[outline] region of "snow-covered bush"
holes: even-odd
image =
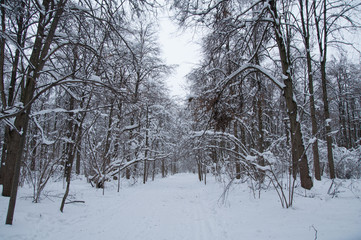
[[[347,149],[344,147],[334,147],[334,155],[335,167],[337,178],[345,179],[356,178],[358,179],[361,178],[361,146],[357,147],[359,148],[351,149]]]

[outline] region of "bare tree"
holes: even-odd
[[[278,55],[280,60],[282,71],[281,77],[283,81],[278,81],[275,77],[263,68],[259,66],[259,63],[253,63],[254,59],[257,54],[259,47],[254,48],[250,58],[245,61],[238,62],[239,67],[218,83],[214,89],[216,97],[213,102],[218,104],[218,97],[227,90],[224,89],[237,82],[239,74],[249,74],[249,72],[258,72],[265,77],[270,79],[273,83],[283,91],[283,95],[285,99],[285,103],[290,124],[292,151],[292,166],[294,179],[298,171],[300,172],[302,188],[311,189],[313,185],[309,172],[307,156],[305,150],[301,129],[301,125],[298,113],[298,107],[295,98],[295,92],[292,75],[292,67],[289,36],[291,35],[289,23],[287,17],[288,6],[286,2],[280,5],[284,8],[279,11],[276,1],[270,1],[264,6],[261,1],[246,5],[246,10],[234,17],[234,31],[242,31],[246,32],[244,41],[248,43],[253,40],[251,32],[257,30],[256,25],[261,22],[270,22],[260,36],[263,36],[271,30],[278,48]],[[181,22],[185,22],[190,18],[207,22],[210,13],[218,10],[220,5],[225,1],[209,1],[202,6],[204,10],[199,10],[202,8],[196,2],[190,1],[185,5],[175,0],[174,5],[180,9],[179,18]],[[214,109],[219,122],[227,126],[227,122],[233,118],[228,111],[220,112],[216,109]],[[257,16],[250,14],[251,10],[257,7],[258,7]],[[249,22],[251,27],[247,29],[245,22]],[[264,39],[261,37],[260,44],[264,43]],[[242,17],[245,21],[239,21]]]
[[[330,113],[328,92],[327,87],[328,83],[326,67],[330,37],[334,37],[334,35],[342,30],[357,28],[357,23],[351,15],[361,4],[356,1],[341,1],[329,2],[325,0],[319,1],[313,0],[313,10],[319,54],[320,54],[320,68],[322,87],[322,95],[325,123],[324,121],[325,129],[325,136],[327,144],[327,151],[329,172],[331,180],[335,178],[335,172],[333,152],[332,147],[331,118]]]
[[[310,97],[310,110],[312,130],[312,136],[314,139],[312,146],[313,152],[313,157],[315,178],[318,180],[321,180],[321,175],[319,155],[318,142],[317,136],[318,132],[318,128],[316,118],[314,85],[313,81],[314,81],[312,64],[311,51],[310,41],[311,37],[311,32],[310,28],[311,22],[311,17],[312,13],[310,4],[308,0],[304,1],[300,0],[299,3],[299,7],[301,20],[302,32],[302,36],[305,47],[305,52],[307,65],[308,81],[308,85]]]

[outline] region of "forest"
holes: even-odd
[[[114,191],[121,191],[121,182],[145,184],[180,173],[191,173],[205,185],[211,178],[224,184],[219,194],[225,197],[235,184],[242,184],[250,188],[254,197],[261,198],[261,193],[269,190],[276,191],[281,207],[292,208],[296,188],[308,191],[321,182],[328,181],[328,195],[337,194],[338,186],[337,181],[350,180],[359,181],[361,177],[361,76],[360,51],[361,1],[353,0],[177,0],[168,1],[146,0],[1,0],[0,87],[1,106],[0,119],[1,150],[0,183],[2,187],[2,197],[8,200],[6,224],[13,224],[17,193],[24,188],[31,188],[31,202],[38,203],[44,199],[44,189],[50,184],[63,183],[59,206],[62,213],[69,200],[73,180],[82,176],[94,190],[101,189],[104,193],[109,185],[116,186]],[[187,75],[188,89],[187,98],[179,102],[170,95],[166,82],[176,67],[165,62],[158,38],[159,31],[158,18],[165,8],[171,13],[170,20],[178,24],[179,29],[192,29],[201,36],[202,59]]]

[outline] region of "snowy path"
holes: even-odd
[[[6,240],[61,240],[96,240],[101,239],[124,240],[208,240],[287,239],[315,239],[315,233],[313,226],[318,232],[318,239],[340,239],[351,240],[361,239],[361,200],[356,198],[325,199],[300,197],[296,199],[296,207],[292,209],[282,209],[274,191],[264,193],[261,199],[253,199],[247,188],[240,185],[235,186],[229,197],[228,205],[224,206],[219,205],[217,201],[221,192],[221,187],[212,178],[207,186],[198,182],[195,175],[187,174],[181,174],[162,179],[158,179],[145,185],[124,186],[118,194],[114,186],[107,188],[103,197],[101,190],[96,190],[82,181],[73,181],[71,194],[75,194],[77,200],[86,200],[85,204],[70,204],[65,206],[65,210],[63,214],[59,212],[60,198],[56,198],[61,191],[61,183],[50,186],[53,191],[47,190],[50,197],[45,199],[39,204],[33,204],[30,199],[23,198],[31,194],[24,189],[21,190],[13,226],[5,226],[0,221],[0,240]],[[7,199],[0,197],[0,220],[5,221]]]
[[[177,239],[181,240],[188,239],[223,239],[222,232],[214,233],[212,229],[219,229],[219,224],[212,211],[215,207],[210,200],[204,185],[198,182],[195,176],[185,175],[177,175],[165,179],[161,179],[142,185],[124,188],[118,193],[113,189],[106,189],[104,197],[101,190],[96,190],[89,186],[72,184],[71,189],[76,189],[77,199],[85,200],[86,204],[70,204],[65,206],[64,215],[59,212],[60,199],[55,199],[56,204],[45,200],[39,204],[32,204],[28,198],[26,202],[19,199],[13,226],[0,226],[0,240],[3,233],[7,239],[50,239],[54,240],[61,239],[71,240],[111,238],[112,239]],[[1,215],[5,214],[5,207],[1,206]],[[3,197],[1,203],[7,204]]]
[[[121,225],[136,226],[133,231],[129,231],[124,235],[125,239],[200,239],[198,240],[209,239],[213,235],[212,230],[217,223],[211,212],[212,207],[209,200],[207,202],[207,193],[193,178],[183,178],[181,182],[178,177],[172,177],[167,181],[160,181],[154,184],[156,188],[143,186],[133,197],[126,200],[127,201],[133,201],[137,199],[131,207],[126,209],[116,208],[115,211],[130,217],[122,219]],[[126,202],[125,205],[129,204]]]

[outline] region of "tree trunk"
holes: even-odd
[[[66,144],[66,151],[67,159],[65,163],[64,174],[65,179],[66,177],[66,181],[70,180],[70,176],[72,168],[72,162],[74,158],[75,133],[74,129],[75,127],[73,123],[73,117],[74,113],[70,111],[74,110],[74,99],[71,95],[70,97],[69,104],[69,110],[70,112],[68,117],[67,132],[67,138],[72,141],[67,141]]]
[[[255,82],[257,86],[257,97],[255,103],[255,107],[254,105],[255,111],[253,112],[257,112],[258,131],[257,138],[257,148],[258,152],[262,154],[264,151],[264,143],[263,110],[263,105],[265,92],[264,92],[259,72],[255,72],[253,75]],[[259,35],[259,24],[260,23],[256,22],[254,27],[253,34],[253,47],[254,57],[252,61],[257,65],[261,65],[260,64],[258,49],[259,42],[263,39]],[[265,174],[263,170],[258,170],[257,177],[261,184],[264,180]],[[265,162],[263,157],[261,154],[258,158],[258,163],[260,166],[264,166]],[[258,5],[253,13],[255,17],[259,13]]]
[[[154,181],[155,177],[156,167],[155,163],[156,164],[155,160],[154,162],[153,160],[153,164],[152,177],[152,181]]]
[[[322,60],[321,65],[321,71],[322,85],[323,95],[324,109],[324,113],[326,121],[326,128],[325,126],[326,132],[327,152],[330,177],[332,179],[334,179],[335,178],[335,174],[333,157],[332,142],[331,132],[330,119],[331,121],[330,116],[328,102],[327,90],[326,75],[326,62]]]
[[[347,124],[348,140],[348,145],[351,149],[352,145],[352,139],[351,122],[350,109],[349,104],[350,106],[349,101],[350,101],[349,96],[346,96],[346,100],[345,102],[346,108]]]
[[[321,180],[320,162],[319,157],[319,153],[317,135],[318,130],[316,118],[315,103],[314,97],[313,78],[312,62],[310,44],[310,39],[309,20],[310,22],[308,0],[305,1],[306,20],[304,15],[303,0],[299,0],[302,25],[303,37],[305,46],[307,66],[308,80],[308,84],[310,96],[310,111],[311,117],[312,133],[312,137],[315,139],[312,145],[313,155],[314,167],[314,171],[316,180]]]
[[[7,105],[5,92],[4,85],[5,87],[4,78],[4,74],[5,54],[5,37],[2,33],[0,40],[0,93],[2,105],[2,108],[5,109]],[[5,31],[5,0],[1,0],[0,4],[1,20],[1,27],[3,34]]]
[[[17,74],[18,70],[18,66],[20,58],[20,50],[17,48],[15,51],[15,55],[13,64],[12,69],[11,79],[10,81],[8,97],[8,106],[12,106],[14,102],[14,97],[16,81]],[[20,47],[24,48],[26,36],[26,29],[24,29],[23,23],[24,17],[24,13],[23,9],[25,8],[25,2],[21,0],[21,8],[19,16],[17,23],[18,27],[17,36],[17,43]]]
[[[78,131],[81,127],[81,125],[79,128],[79,124],[82,125],[82,121],[81,123],[75,123],[74,125],[74,113],[70,111],[75,109],[75,105],[75,100],[73,96],[70,96],[69,104],[69,108],[70,112],[69,113],[68,124],[67,128],[68,132],[67,137],[72,141],[68,142],[67,141],[66,151],[67,159],[65,165],[65,171],[64,171],[67,184],[65,193],[63,197],[60,209],[61,212],[63,212],[64,207],[69,191],[70,186],[72,169],[76,150],[79,143],[76,138]]]
[[[296,178],[298,169],[300,172],[301,186],[306,189],[311,189],[313,185],[312,179],[309,175],[309,172],[307,156],[305,153],[300,123],[298,118],[297,105],[294,94],[292,78],[290,70],[291,70],[289,61],[284,40],[282,36],[282,32],[279,19],[275,1],[269,1],[272,14],[275,18],[273,24],[276,40],[278,47],[282,68],[285,87],[284,88],[284,95],[286,103],[287,111],[290,122],[291,137],[292,149],[292,158],[293,176],[295,180]]]
[[[29,67],[26,76],[26,83],[21,94],[21,101],[24,107],[32,100],[34,94],[36,82],[40,71],[42,70],[45,63],[45,58],[48,54],[60,17],[63,13],[65,1],[60,1],[57,6],[52,6],[57,8],[53,17],[52,21],[46,18],[45,14],[40,14],[38,27],[32,53],[31,54]],[[18,175],[15,171],[15,166],[17,161],[22,161],[17,157],[21,158],[24,150],[21,146],[21,144],[26,135],[27,126],[29,121],[28,117],[32,106],[28,106],[28,108],[23,112],[16,116],[14,126],[15,124],[16,129],[11,130],[9,134],[9,138],[4,138],[9,142],[5,143],[8,148],[5,165],[6,169],[5,170],[3,185],[3,194],[9,195],[11,191],[13,179],[13,176]],[[45,34],[46,24],[50,23],[49,29],[47,34]],[[47,6],[44,6],[45,9],[49,9],[50,2],[44,1]],[[14,179],[17,184],[18,179]]]
[[[35,171],[36,169],[36,161],[37,147],[37,143],[35,139],[36,138],[33,138],[30,143],[30,145],[29,143],[31,151],[30,158],[30,171]]]
[[[6,107],[6,99],[4,87],[4,75],[5,53],[5,38],[3,35],[0,39],[0,92],[3,109],[7,108]],[[7,141],[7,137],[9,130],[9,129],[6,125],[5,129],[4,138],[4,142],[2,148],[2,153],[0,169],[0,184],[3,184],[3,180],[5,176],[6,161]],[[1,26],[2,32],[6,32],[5,31],[5,0],[1,0],[0,5],[1,3]],[[5,196],[4,193],[3,196]]]
[[[261,155],[264,151],[264,140],[263,121],[263,109],[262,105],[264,92],[261,89],[261,83],[259,79],[257,77],[259,92],[259,98],[257,99],[258,117],[258,127],[259,131],[258,138],[258,150]],[[265,176],[265,174],[263,170],[258,170],[259,172],[259,180],[261,184],[264,180]],[[258,164],[261,166],[265,166],[265,161],[263,156],[258,156]]]
[[[326,69],[327,47],[327,34],[328,36],[327,29],[327,5],[326,0],[323,0],[323,24],[322,28],[323,32],[323,40],[322,37],[320,28],[320,24],[321,16],[316,15],[316,4],[315,0],[314,0],[313,5],[315,22],[320,55],[320,65],[321,77],[323,97],[322,96],[324,107],[325,126],[326,134],[327,151],[329,170],[331,179],[335,179],[335,174],[333,157],[332,142],[331,132],[329,107],[328,104],[327,82],[326,75]]]
[[[5,176],[6,171],[5,171],[7,166],[6,165],[7,146],[8,140],[9,131],[9,127],[7,126],[6,126],[3,140],[2,153],[1,157],[0,174],[0,184],[4,184],[3,183]],[[5,196],[3,193],[2,196]]]
[[[236,179],[240,179],[241,177],[241,171],[240,160],[239,162],[238,157],[236,157],[235,167],[236,173]],[[234,135],[237,139],[238,137],[238,125],[236,121],[235,120],[233,128],[234,132]],[[234,152],[235,151],[237,154],[239,151],[239,147],[236,143],[235,148]]]
[[[166,177],[165,161],[163,158],[161,161],[161,171],[163,179],[165,177]]]
[[[351,147],[348,145],[348,141],[346,123],[346,117],[345,108],[344,106],[346,103],[345,97],[343,95],[343,89],[341,83],[342,80],[339,72],[338,74],[337,72],[338,95],[339,95],[338,109],[339,113],[340,128],[341,138],[340,144],[344,147],[349,148]]]
[[[146,128],[145,145],[145,149],[144,158],[145,156],[144,163],[144,167],[143,180],[143,184],[145,184],[147,180],[147,160],[148,156],[149,140],[149,125],[150,127],[149,120],[149,109],[147,104],[146,111]]]
[[[80,173],[81,157],[80,143],[81,141],[82,130],[83,129],[79,128],[78,133],[78,138],[77,142],[79,143],[76,149],[76,174],[79,175]]]
[[[202,169],[202,165],[200,161],[198,160],[197,159],[198,174],[199,181],[202,181],[203,180]]]
[[[12,225],[15,208],[16,203],[17,193],[19,182],[21,164],[21,160],[25,143],[28,123],[29,117],[28,119],[28,114],[24,113],[22,118],[24,122],[23,123],[24,126],[22,135],[21,135],[16,132],[12,134],[16,134],[11,139],[16,140],[19,145],[16,146],[19,148],[18,151],[13,152],[14,148],[13,147],[17,145],[12,144],[8,151],[12,151],[10,156],[15,158],[14,161],[15,159],[14,173],[12,181],[11,192],[8,209],[6,221],[6,224]]]
[[[133,155],[132,144],[133,134],[133,130],[130,130],[129,133],[129,138],[128,151],[127,162],[130,162],[131,161],[132,153]],[[126,168],[126,179],[130,179],[131,175],[131,169],[130,171],[131,166],[130,166]],[[133,115],[130,120],[130,125],[133,125],[134,123],[134,115]]]
[[[28,126],[30,110],[30,106],[25,112],[23,112],[16,117],[14,125],[15,125],[16,129],[10,129],[6,144],[7,148],[6,158],[5,168],[6,166],[3,182],[3,196],[10,196],[11,191],[13,182],[15,180],[17,184],[18,179],[13,179],[15,174],[16,166],[17,161],[21,162],[21,158],[24,150],[22,146],[23,142],[25,142],[26,135],[26,131]],[[23,104],[26,105],[32,98],[34,93],[35,85],[35,79],[31,74],[37,75],[35,72],[29,74],[27,78],[27,84],[22,99]]]
[[[351,107],[352,123],[353,133],[353,137],[352,135],[353,139],[351,148],[352,147],[356,147],[355,143],[356,143],[358,139],[357,128],[357,123],[358,117],[355,117],[355,112],[357,112],[355,104],[355,100],[351,98],[351,104],[350,102]]]
[[[67,181],[66,191],[65,191],[61,204],[60,210],[62,213],[65,205],[65,202],[67,198],[69,192],[70,186],[70,181]]]
[[[207,167],[205,164],[204,169],[204,183],[206,186],[207,180]]]

